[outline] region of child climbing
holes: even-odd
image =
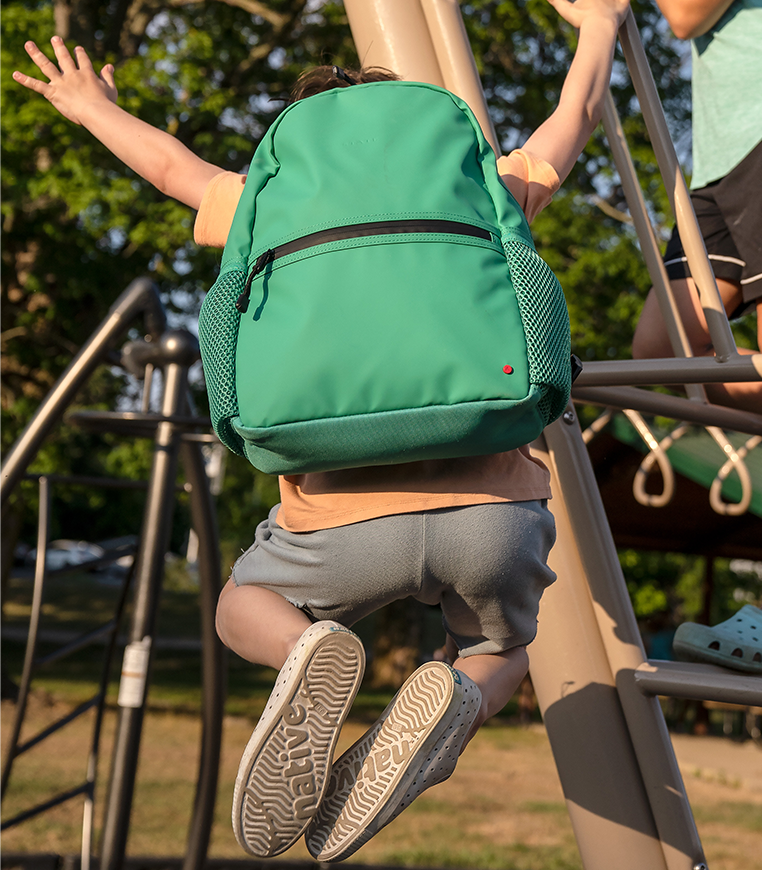
[[[762,86],[762,58],[758,49],[762,28],[762,8],[757,0],[710,0],[701,4],[691,0],[656,0],[677,37],[691,40],[692,60],[692,157],[691,200],[725,310],[730,319],[757,311],[757,347],[762,347],[762,198],[757,195],[762,166],[762,115],[759,111],[759,93]],[[698,293],[676,226],[663,256],[672,291],[693,354],[703,356],[715,354]],[[647,298],[633,339],[633,357],[648,358],[674,355],[653,288]],[[749,381],[704,385],[710,401],[762,415],[762,382]],[[741,347],[741,355],[755,352]]]
[[[534,639],[540,596],[555,578],[546,561],[555,536],[547,469],[523,446],[507,452],[280,476],[281,502],[257,528],[253,545],[236,563],[218,602],[217,627],[223,642],[246,660],[280,670],[273,691],[243,755],[233,796],[233,826],[240,845],[257,858],[278,855],[306,833],[308,849],[321,862],[346,859],[426,790],[450,776],[463,749],[485,720],[503,708],[528,670],[527,645]],[[67,119],[84,126],[126,164],[165,193],[198,210],[194,233],[198,244],[225,246],[246,179],[200,159],[171,137],[118,108],[113,66],[96,73],[83,48],[76,47],[73,59],[60,37],[53,37],[54,64],[31,42],[25,48],[48,82],[14,72],[15,81],[47,98]],[[628,9],[628,0],[549,0],[559,14],[579,31],[578,47],[555,110],[519,150],[497,160],[499,175],[529,222],[546,206],[575,163],[600,118],[610,76],[616,33]],[[333,750],[362,678],[365,659],[362,643],[349,626],[388,603],[406,597],[441,606],[451,665],[427,662],[410,677],[371,729],[334,764]],[[377,70],[346,71],[326,66],[303,76],[295,88],[294,100],[318,98],[334,88],[396,88],[395,75]],[[465,170],[456,162],[450,170],[454,179]],[[320,138],[315,137],[315,159],[320,159]]]

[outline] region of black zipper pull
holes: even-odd
[[[248,308],[252,282],[257,275],[262,272],[269,263],[273,261],[275,257],[275,252],[271,249],[269,249],[262,254],[256,260],[252,270],[248,277],[242,292],[239,296],[235,304],[236,309],[241,313],[245,313]]]

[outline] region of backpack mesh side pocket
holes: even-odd
[[[529,380],[543,392],[537,408],[547,425],[562,414],[568,402],[571,389],[571,347],[568,311],[562,289],[556,277],[541,257],[528,245],[514,239],[504,239],[503,243],[525,333],[529,366]]]
[[[231,419],[239,415],[235,378],[236,347],[240,318],[235,303],[245,284],[246,272],[242,269],[233,269],[222,274],[209,291],[203,303],[199,316],[199,339],[204,373],[208,394],[212,424],[219,438],[230,450],[241,455],[245,455],[241,439],[231,426]]]

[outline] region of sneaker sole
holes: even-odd
[[[364,669],[365,658],[362,644],[352,632],[337,628],[316,640],[314,648],[301,660],[296,660],[267,723],[255,730],[244,752],[235,786],[233,801],[233,828],[238,843],[250,854],[263,858],[278,855],[296,842],[312,820],[327,786],[331,762],[339,732],[359,688]]]
[[[449,723],[448,712],[461,703],[456,687],[459,679],[453,670],[441,663],[430,663],[410,678],[376,724],[336,762],[331,773],[329,789],[307,834],[307,845],[311,855],[322,862],[343,860],[357,850],[383,827],[419,771],[421,765]]]

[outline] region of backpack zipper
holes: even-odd
[[[273,261],[284,256],[326,243],[348,239],[390,234],[411,233],[445,233],[476,237],[488,241],[492,240],[492,234],[487,230],[476,226],[455,221],[443,220],[412,219],[391,221],[362,223],[318,231],[267,250],[258,257],[235,304],[236,309],[241,313],[245,313],[248,307],[252,283],[255,277],[263,271]]]

